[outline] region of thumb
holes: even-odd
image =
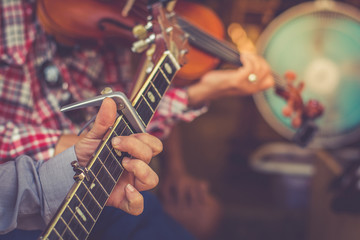
[[[117,112],[116,111],[116,103],[110,98],[105,98],[103,101],[96,118],[93,126],[91,130],[87,133],[86,137],[92,139],[102,139],[104,135],[110,127],[114,124],[116,117]]]

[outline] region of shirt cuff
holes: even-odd
[[[44,199],[44,218],[47,224],[51,219],[53,215],[54,215],[67,194],[74,182],[73,178],[74,174],[71,164],[72,161],[77,161],[74,146],[73,146],[45,162],[39,170],[39,174],[41,181]]]

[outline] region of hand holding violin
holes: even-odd
[[[243,66],[236,69],[216,70],[210,71],[203,75],[199,81],[189,86],[188,91],[190,104],[195,106],[205,102],[227,96],[243,96],[250,95],[274,86],[275,82],[270,68],[266,61],[259,55],[248,53],[243,53],[240,58]]]

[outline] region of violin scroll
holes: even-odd
[[[297,85],[294,84],[296,78],[296,74],[292,71],[287,71],[284,75],[286,82],[286,87],[278,86],[275,90],[276,94],[286,100],[286,104],[282,111],[283,115],[286,117],[291,118],[291,124],[293,128],[297,129],[293,141],[302,146],[306,146],[311,140],[315,133],[318,129],[314,121],[323,114],[324,110],[324,106],[318,101],[314,99],[310,99],[305,104],[301,95],[301,94],[305,86],[305,82],[301,82]]]

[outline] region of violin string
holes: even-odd
[[[229,61],[233,63],[240,63],[240,54],[237,49],[236,49],[225,42],[222,42],[213,37],[197,28],[186,21],[178,17],[178,22],[184,31],[190,34],[190,40],[191,38],[195,41],[199,41],[197,43],[202,47],[206,48],[206,50],[210,50],[217,56],[221,56],[225,60]],[[272,74],[277,88],[284,89],[286,88],[286,81],[278,74],[272,71]]]
[[[201,46],[210,50],[211,51],[215,52],[220,56],[226,59],[235,59],[239,61],[240,56],[238,52],[233,49],[231,49],[219,41],[197,31],[192,31],[192,29],[189,29],[188,32],[191,36],[195,38],[195,41],[198,41],[198,44],[201,44]]]
[[[237,50],[233,47],[223,42],[200,30],[186,21],[178,17],[178,20],[179,24],[185,32],[187,32],[190,36],[190,42],[191,40],[200,47],[204,48],[209,51],[210,51],[223,58],[226,60],[231,60],[231,62],[234,62],[239,63],[239,54]]]
[[[236,59],[240,58],[238,53],[228,49],[218,41],[213,38],[209,38],[209,37],[196,31],[192,31],[192,29],[188,29],[186,30],[197,43],[198,45],[211,51],[211,52],[215,52],[217,55],[222,57],[226,59],[232,58]]]

